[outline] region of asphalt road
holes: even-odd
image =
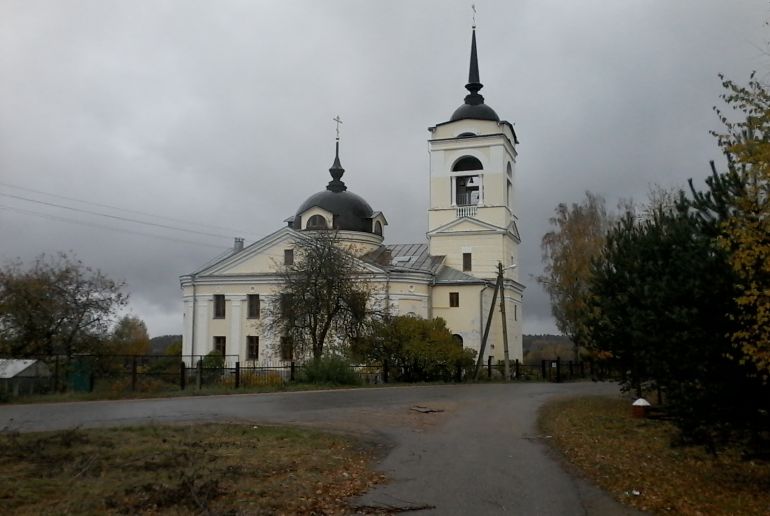
[[[28,431],[154,423],[206,421],[309,425],[354,434],[384,444],[388,450],[378,468],[392,480],[376,488],[356,501],[361,506],[400,508],[434,507],[414,513],[438,515],[606,515],[639,514],[623,508],[607,495],[577,476],[569,473],[544,443],[545,436],[536,435],[535,420],[538,407],[554,396],[577,394],[618,394],[615,385],[587,383],[549,384],[545,383],[429,386],[159,399],[0,406],[0,429]],[[436,412],[418,412],[414,407],[423,407]]]

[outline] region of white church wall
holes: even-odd
[[[289,241],[280,241],[243,261],[234,265],[225,272],[228,274],[252,274],[256,272],[269,273],[277,270],[284,265],[284,251],[290,249],[294,250],[294,244]]]
[[[503,257],[504,243],[504,236],[499,234],[466,235],[460,232],[453,235],[443,235],[431,238],[430,246],[432,255],[442,255],[446,257],[444,263],[448,266],[461,271],[463,270],[463,253],[471,253],[471,271],[464,271],[470,275],[485,278],[495,277],[497,273],[497,263]]]
[[[442,285],[433,287],[433,317],[440,317],[446,321],[451,333],[461,335],[463,339],[463,346],[478,351],[481,339],[481,308],[479,302],[479,296],[482,286],[478,285]],[[459,307],[450,307],[450,293],[457,293],[459,297]]]

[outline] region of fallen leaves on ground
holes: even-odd
[[[623,503],[643,510],[661,514],[706,515],[770,515],[770,464],[766,462],[743,460],[737,450],[726,449],[715,457],[699,447],[672,446],[677,430],[667,421],[631,418],[630,401],[599,397],[588,397],[553,401],[542,408],[540,416],[540,429],[553,438],[547,440],[589,478]]]
[[[346,514],[352,511],[345,500],[364,492],[385,478],[369,469],[374,457],[373,447],[350,438],[304,429],[234,424],[206,424],[182,426],[156,426],[23,434],[7,432],[0,433],[0,514],[72,513],[77,514],[119,513],[126,514]]]

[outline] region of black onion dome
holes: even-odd
[[[332,213],[334,217],[334,229],[354,231],[371,233],[373,211],[370,205],[361,197],[349,191],[334,192],[329,190],[324,190],[309,197],[300,207],[295,218],[295,223],[302,223],[299,219],[300,214],[311,208],[316,206]]]
[[[465,119],[488,120],[499,122],[500,119],[496,112],[489,106],[482,103],[474,105],[466,103],[457,108],[451,116],[450,121],[455,121]]]
[[[449,121],[455,121],[465,119],[490,120],[500,122],[499,117],[493,109],[484,103],[484,97],[478,93],[484,87],[480,82],[476,43],[475,26],[474,26],[472,37],[471,54],[469,72],[469,82],[465,86],[469,93],[464,100],[464,104],[455,110]]]
[[[374,213],[370,205],[361,197],[347,190],[347,186],[341,179],[344,172],[339,159],[339,142],[337,142],[335,159],[331,168],[329,170],[333,180],[328,183],[326,190],[316,193],[303,202],[297,211],[293,224],[295,229],[301,229],[302,225],[301,214],[313,207],[319,207],[333,214],[333,229],[372,233],[372,217]]]

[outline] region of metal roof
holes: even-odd
[[[38,361],[35,359],[0,359],[0,379],[9,379],[14,377]]]
[[[436,284],[440,284],[444,283],[448,284],[467,283],[471,283],[476,284],[485,283],[489,280],[486,280],[472,276],[453,268],[444,266],[436,277]]]
[[[424,272],[435,274],[437,273],[444,259],[444,256],[430,256],[428,244],[401,244],[381,245],[375,250],[363,256],[361,260],[371,263],[387,270],[395,271],[400,270],[408,270]]]

